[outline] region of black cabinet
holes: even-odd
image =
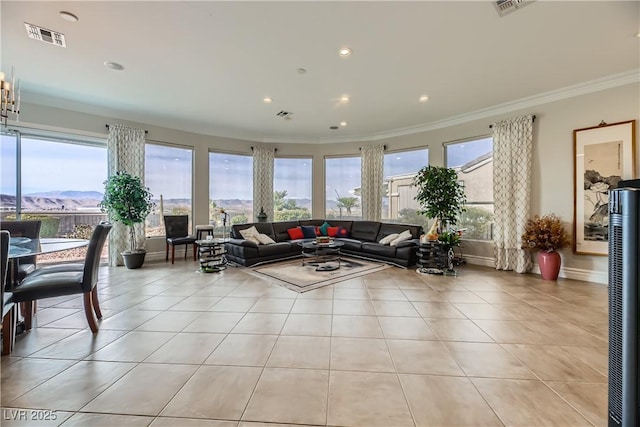
[[[417,263],[418,268],[424,272],[431,272],[426,270],[434,269],[433,273],[439,273],[434,270],[441,270],[441,273],[448,272],[450,273],[455,272],[454,267],[455,263],[454,262],[455,256],[453,246],[439,241],[429,241],[420,244],[417,253],[418,258]]]

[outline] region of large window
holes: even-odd
[[[312,159],[308,158],[274,158],[274,221],[284,221],[311,218],[312,198]]]
[[[493,190],[493,141],[491,137],[484,138],[450,143],[445,144],[445,152],[446,166],[456,170],[459,180],[464,186],[467,199],[466,210],[461,216],[456,227],[466,229],[463,234],[465,239],[492,240],[492,228],[494,215]]]
[[[428,148],[390,153],[384,154],[384,170],[382,219],[391,222],[414,224],[427,226],[428,218],[417,213],[420,207],[415,198],[418,189],[412,185],[414,177],[419,170],[428,164]]]
[[[223,218],[220,214],[220,209],[224,209],[231,223],[235,224],[251,222],[253,215],[253,156],[239,155],[211,152],[209,156],[209,186],[210,202],[209,217],[211,222],[217,226],[216,232],[222,232]]]
[[[147,237],[154,236],[164,236],[165,232],[162,224],[161,215],[189,215],[191,228],[192,206],[193,158],[191,149],[148,143],[145,146],[145,184],[153,195],[152,199],[157,206],[147,218],[146,223],[146,231]]]
[[[340,158],[325,158],[325,215],[327,219],[362,219],[361,204],[361,200],[359,196],[359,190],[361,186],[361,157],[344,157]]]
[[[22,220],[41,220],[40,238],[61,237],[89,238],[93,227],[102,220],[106,220],[106,215],[99,210],[98,204],[102,199],[104,183],[107,177],[107,153],[105,141],[87,138],[50,135],[42,136],[17,133],[2,134],[1,141],[1,196],[0,217],[1,221]],[[37,257],[39,262],[83,259],[86,248]]]

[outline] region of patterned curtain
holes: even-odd
[[[110,177],[119,171],[125,171],[134,176],[139,176],[144,184],[145,138],[145,130],[132,128],[121,125],[109,125],[109,133],[107,142],[108,148],[108,172]],[[130,248],[128,229],[119,222],[115,222],[109,236],[109,266],[125,265],[120,253]],[[137,242],[135,247],[144,247],[145,235],[144,223],[135,225]]]
[[[272,222],[274,219],[274,213],[273,198],[274,192],[273,188],[274,172],[274,161],[275,149],[268,147],[253,147],[253,221],[257,221],[257,217],[262,208],[267,216],[267,221]]]
[[[363,220],[379,221],[381,219],[382,209],[383,175],[384,145],[375,145],[361,148],[361,190],[362,212]]]
[[[532,146],[532,130],[533,116],[529,115],[497,122],[492,125],[493,133],[494,196],[495,224],[494,232],[495,256],[495,268],[501,270],[513,270],[519,273],[527,272],[532,267],[531,256],[528,251],[521,249],[521,238],[526,222],[529,218],[530,200],[530,185]]]

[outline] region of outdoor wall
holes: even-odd
[[[635,119],[640,123],[640,84],[634,83],[519,110],[418,133],[373,141],[327,144],[268,144],[278,149],[277,156],[309,157],[313,158],[313,218],[324,217],[324,156],[359,155],[359,147],[371,144],[385,144],[387,152],[425,147],[429,148],[429,162],[433,165],[443,165],[443,143],[490,135],[489,124],[499,120],[526,114],[536,114],[534,126],[531,214],[555,213],[562,217],[569,230],[573,231],[573,130],[597,125],[601,120],[610,123]],[[251,146],[262,143],[258,142],[196,134],[137,123],[129,123],[102,115],[80,113],[40,105],[36,103],[23,103],[21,124],[93,136],[107,136],[106,123],[122,123],[149,130],[148,140],[190,147],[194,147],[194,224],[208,223],[208,150],[245,154],[251,154]],[[574,255],[570,248],[562,251],[563,263],[562,276],[607,283],[607,257]],[[476,241],[465,242],[464,251],[470,262],[492,266],[493,243]],[[164,239],[154,239],[147,247],[149,251],[164,255]],[[636,171],[640,171],[640,148],[636,152]]]

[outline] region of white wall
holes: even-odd
[[[573,230],[573,130],[597,125],[602,120],[609,123],[636,119],[636,128],[640,121],[640,85],[635,83],[549,103],[435,130],[370,142],[357,142],[334,144],[269,144],[276,147],[280,156],[313,156],[313,218],[324,217],[324,156],[359,154],[359,146],[384,143],[390,151],[428,146],[431,164],[443,165],[443,143],[457,140],[490,135],[489,124],[502,119],[525,114],[535,114],[531,209],[531,214],[556,213],[564,219],[569,230]],[[195,154],[194,177],[194,223],[208,223],[208,150],[248,154],[252,153],[250,147],[258,142],[195,134],[136,123],[124,123],[149,130],[148,140],[194,147]],[[93,135],[107,135],[105,124],[123,122],[103,117],[26,103],[22,108],[21,123]],[[606,283],[607,258],[573,254],[570,248],[562,251],[563,261],[562,276]],[[473,262],[490,264],[493,257],[493,244],[486,242],[465,242],[464,251]],[[149,252],[164,252],[164,241],[158,240],[148,244]],[[640,150],[636,150],[636,171],[640,171]]]

